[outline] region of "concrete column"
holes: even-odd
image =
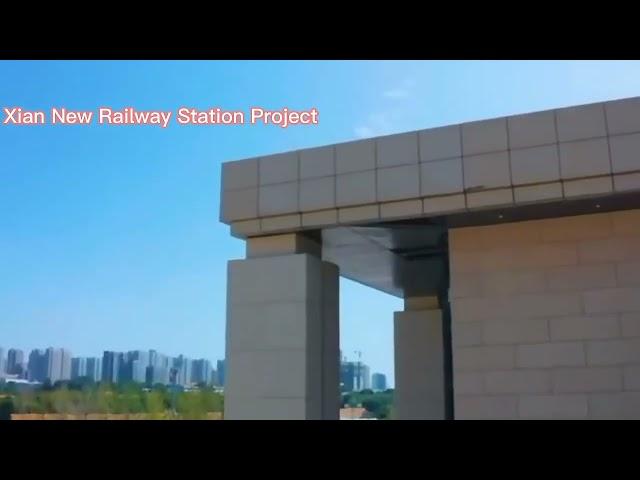
[[[227,329],[226,349],[227,365],[225,393],[225,419],[339,419],[339,342],[338,303],[339,274],[337,266],[320,260],[320,246],[317,240],[301,234],[286,234],[247,240],[247,259],[230,261],[228,265]]]
[[[395,381],[394,405],[395,409],[395,418],[401,420],[432,420],[445,419],[445,355],[443,329],[443,316],[436,297],[405,298],[405,310],[394,314]]]

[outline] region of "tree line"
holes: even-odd
[[[342,394],[342,408],[353,407],[360,407],[364,408],[378,419],[384,420],[393,418],[393,389],[389,389],[379,392],[374,392],[368,388],[361,391]]]
[[[32,413],[43,414],[147,414],[147,418],[156,419],[174,418],[189,419],[205,419],[210,413],[223,412],[224,406],[223,395],[209,387],[202,385],[199,389],[191,391],[179,391],[159,384],[147,389],[142,385],[133,383],[121,384],[96,383],[87,381],[59,382],[55,385],[45,385],[36,389],[25,389],[11,383],[0,386],[0,419],[10,419],[12,414]]]
[[[9,420],[12,414],[143,414],[149,419],[169,419],[173,418],[198,420],[207,418],[209,413],[224,412],[224,398],[222,394],[205,385],[200,385],[196,391],[179,391],[160,384],[147,388],[137,383],[115,384],[96,382],[86,378],[72,381],[58,382],[54,385],[49,384],[33,389],[25,389],[13,383],[0,384],[0,420]],[[341,407],[362,407],[379,419],[391,419],[393,415],[393,388],[382,392],[374,392],[370,390],[342,394]]]

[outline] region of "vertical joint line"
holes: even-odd
[[[602,106],[605,125],[605,129],[607,145],[609,159],[610,171],[610,178],[612,193],[615,187],[614,178],[614,171],[613,167],[611,146],[609,129],[608,122],[607,111],[606,113],[605,103],[603,103]]]
[[[505,118],[505,127],[507,139],[507,147],[508,165],[510,182],[510,186],[512,199],[512,203],[515,204],[515,188],[513,180],[512,167],[510,137],[509,125],[508,118]]]
[[[559,178],[561,186],[562,198],[566,198],[565,193],[565,183],[563,178],[562,165],[562,160],[560,146],[560,142],[558,125],[557,116],[557,110],[553,110],[554,127],[555,131],[556,139],[556,147],[558,162],[558,166]]]
[[[465,158],[463,146],[463,125],[459,123],[458,127],[459,131],[460,157],[461,161],[462,177],[462,192],[465,206],[465,210],[468,210],[468,203],[466,190],[465,173],[465,167],[464,160]]]

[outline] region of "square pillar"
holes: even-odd
[[[436,297],[405,299],[405,311],[394,313],[395,390],[394,395],[395,419],[402,420],[444,420],[446,415],[445,372],[445,354],[442,310],[438,306]]]
[[[317,255],[317,245],[297,233],[247,241],[247,252],[252,258],[230,261],[228,265],[227,326],[226,350],[227,364],[225,394],[225,419],[339,419],[339,343],[338,300],[339,275],[337,266],[321,260]]]

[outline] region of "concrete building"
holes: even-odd
[[[0,347],[0,376],[3,376],[6,372],[6,361],[4,351],[4,349]]]
[[[224,387],[225,383],[225,360],[218,360],[216,366],[216,385]]]
[[[203,383],[210,386],[213,382],[213,376],[214,372],[210,361],[205,359],[200,359],[192,361],[191,376],[191,383],[196,384]]]
[[[167,385],[170,383],[170,372],[168,367],[156,365],[152,365],[147,368],[146,375],[147,384],[151,386],[158,384]]]
[[[192,371],[192,361],[182,355],[180,355],[173,359],[173,378],[171,379],[172,383],[182,386],[187,386],[191,385]]]
[[[359,391],[370,388],[370,368],[362,362],[342,361],[340,365],[340,379],[341,391],[346,392]]]
[[[47,353],[43,350],[35,349],[30,352],[28,363],[28,372],[27,377],[29,381],[42,383],[46,380],[48,367],[47,366]]]
[[[118,382],[124,382],[145,383],[147,370],[151,357],[150,352],[138,350],[121,354],[118,369],[118,374],[117,378]]]
[[[120,366],[122,362],[122,353],[110,351],[105,351],[103,355],[102,364],[102,373],[101,378],[103,382],[114,383],[112,384],[118,383],[119,379],[120,370]]]
[[[128,358],[133,361],[137,360],[146,367],[150,364],[151,356],[151,352],[147,351],[137,350],[136,351],[132,351],[128,353]]]
[[[62,348],[55,348],[49,347],[45,353],[46,373],[45,380],[48,380],[52,385],[59,381],[70,380],[71,378],[71,361],[72,359],[70,351]]]
[[[86,359],[86,376],[90,378],[96,382],[100,381],[102,377],[102,359],[90,357]]]
[[[148,366],[143,360],[139,359],[131,360],[131,381],[138,383],[146,383],[146,370]]]
[[[371,387],[371,382],[370,367],[364,364],[360,366],[359,376],[360,384],[363,390],[364,389],[370,389]]]
[[[82,357],[72,358],[71,371],[71,380],[87,376],[87,358]]]
[[[46,372],[46,380],[53,384],[56,382],[61,380],[62,362],[62,355],[60,349],[49,347],[46,351],[45,355],[47,368]]]
[[[72,355],[70,351],[66,349],[61,349],[61,380],[71,380],[71,367]]]
[[[640,98],[631,98],[435,128],[225,163],[222,168],[221,220],[230,226],[231,234],[246,240],[246,258],[228,262],[226,418],[338,419],[339,376],[338,275],[404,299],[405,308],[394,317],[396,419],[578,418],[640,418]]]
[[[13,375],[18,375],[21,379],[26,372],[24,366],[25,362],[24,353],[21,349],[9,349],[7,355],[6,369],[6,373]]]
[[[343,392],[351,392],[356,390],[356,382],[355,363],[353,362],[342,361],[340,365],[340,390]]]
[[[381,373],[374,373],[372,376],[371,388],[375,391],[383,391],[387,389],[387,384],[385,375]]]

